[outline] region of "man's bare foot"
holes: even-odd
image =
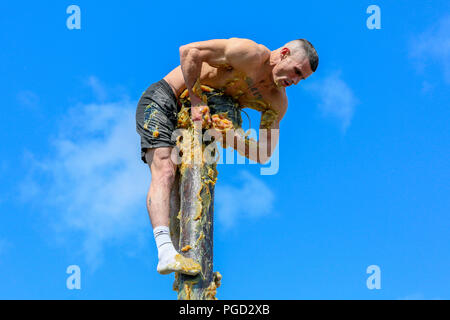
[[[191,258],[187,258],[177,253],[177,254],[168,259],[160,259],[157,268],[157,272],[163,275],[169,274],[173,272],[179,272],[188,275],[194,276],[201,272],[201,266],[192,259]]]

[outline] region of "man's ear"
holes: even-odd
[[[285,57],[290,55],[290,49],[286,47],[282,48],[280,52],[281,54],[281,58],[284,59]]]

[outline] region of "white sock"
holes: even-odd
[[[154,236],[158,250],[158,259],[161,261],[168,262],[173,260],[178,253],[175,249],[171,240],[169,227],[163,226],[158,226],[153,229]]]

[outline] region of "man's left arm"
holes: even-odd
[[[278,143],[279,136],[280,120],[284,117],[287,108],[283,108],[283,111],[278,113],[270,109],[263,111],[261,115],[261,120],[260,124],[259,137],[258,141],[250,139],[235,131],[231,131],[227,134],[227,138],[225,142],[227,147],[231,147],[237,151],[241,155],[251,160],[261,164],[267,163],[270,159]],[[230,133],[233,134],[230,138]]]

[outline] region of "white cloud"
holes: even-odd
[[[306,90],[311,92],[320,99],[318,106],[323,115],[327,117],[331,117],[336,119],[340,122],[341,126],[344,131],[347,129],[351,122],[358,100],[351,89],[345,81],[341,79],[340,72],[336,72],[323,79],[304,86]]]
[[[35,108],[39,103],[39,97],[33,92],[29,90],[22,90],[24,91],[20,91],[17,95],[17,99],[20,105],[21,105],[28,108]]]
[[[107,90],[105,86],[100,82],[98,78],[94,76],[90,76],[87,80],[87,84],[92,90],[96,98],[100,101],[105,101],[108,95],[107,94]]]
[[[226,228],[233,226],[240,218],[256,218],[271,214],[274,209],[274,204],[275,196],[272,190],[261,180],[252,175],[246,171],[242,171],[239,175],[239,186],[229,185],[225,185],[218,183],[215,188],[215,210],[218,221]]]
[[[109,242],[130,237],[141,237],[143,231],[148,231],[149,225],[142,217],[147,215],[145,207],[145,199],[150,181],[150,170],[140,161],[140,151],[139,138],[135,130],[135,112],[136,104],[128,101],[112,103],[79,105],[71,109],[65,118],[56,138],[52,142],[52,155],[34,162],[32,182],[39,192],[34,191],[34,199],[48,209],[52,209],[52,223],[60,236],[66,239],[77,238],[82,235],[80,246],[88,261],[94,266],[101,261],[102,248]]]
[[[437,63],[442,69],[444,74],[444,78],[447,84],[450,84],[450,15],[446,15],[422,33],[416,36],[411,40],[410,51],[411,58],[413,59],[419,71],[424,71],[429,63]]]

